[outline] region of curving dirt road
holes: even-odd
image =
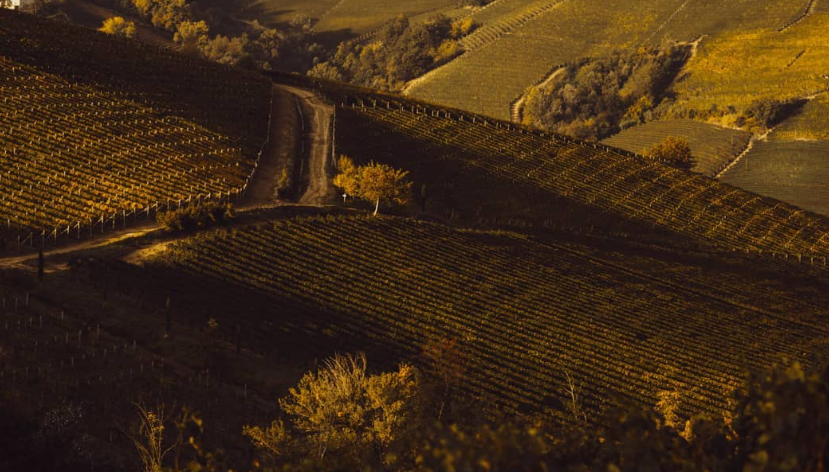
[[[332,179],[334,167],[332,153],[332,133],[333,107],[312,91],[274,83],[274,88],[290,93],[299,99],[306,119],[304,139],[308,140],[306,156],[300,156],[308,161],[304,167],[307,171],[308,181],[304,192],[299,200],[300,206],[319,207],[337,202],[337,198]],[[256,213],[272,208],[273,193],[278,177],[279,141],[270,138],[264,149],[259,167],[251,182],[246,196],[239,209],[240,223],[246,220],[243,215]],[[153,220],[145,223],[87,240],[68,243],[60,247],[51,249],[44,253],[45,257],[62,256],[84,250],[98,248],[123,241],[144,237],[162,230]],[[5,257],[0,257],[0,267],[23,267],[31,269],[26,263],[37,259],[37,254],[32,252]],[[272,118],[269,133],[270,137],[277,136],[276,131],[280,125],[280,120]],[[277,117],[277,110],[272,109],[272,117]],[[172,240],[181,236],[171,236]]]
[[[334,168],[332,152],[332,141],[333,107],[312,91],[286,85],[277,84],[276,86],[294,95],[300,100],[305,122],[305,133],[304,137],[307,141],[307,156],[301,156],[307,160],[307,165],[302,167],[307,170],[307,187],[298,202],[304,205],[322,205],[334,203],[336,199],[336,193],[332,179]]]

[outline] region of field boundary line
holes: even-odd
[[[563,64],[557,64],[551,68],[549,73],[544,76],[533,84],[527,87],[524,92],[511,102],[510,107],[510,116],[512,122],[520,124],[523,118],[522,108],[526,97],[526,92],[529,88],[546,86],[550,82],[566,70],[567,66]]]
[[[655,35],[664,29],[681,11],[685,9],[687,5],[691,2],[691,0],[687,0],[681,5],[658,27],[646,38],[644,42],[648,43],[653,37]]]
[[[776,32],[784,32],[807,18],[813,14],[816,10],[817,4],[817,0],[810,0],[803,12],[794,19],[785,25],[779,28]]]
[[[517,15],[498,22],[493,23],[489,26],[485,25],[458,41],[464,48],[466,52],[471,52],[489,45],[497,41],[503,36],[514,32],[530,22],[543,15],[562,3],[567,0],[548,0],[543,4],[529,9]],[[492,32],[491,36],[484,37],[478,42],[477,38],[481,37],[488,32]]]
[[[334,10],[341,6],[346,0],[339,0],[338,2],[329,9],[324,12],[318,19],[311,29],[313,31],[315,31],[317,25],[322,22],[325,17],[327,16]]]
[[[755,142],[761,140],[765,141],[774,128],[772,128],[761,134],[752,134],[745,148],[721,170],[715,174],[713,178],[719,180],[730,170],[740,162],[753,148]]]

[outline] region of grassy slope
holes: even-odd
[[[542,78],[555,65],[582,57],[604,55],[615,49],[633,48],[643,44],[659,44],[663,39],[688,40],[702,34],[712,34],[726,28],[739,29],[764,26],[775,27],[783,24],[797,14],[799,7],[783,0],[768,1],[745,0],[724,4],[714,0],[699,1],[662,0],[647,3],[616,0],[565,0],[560,6],[528,23],[512,34],[504,36],[490,45],[464,55],[435,72],[408,92],[414,97],[474,111],[505,119],[509,119],[509,106],[526,88]]]
[[[179,290],[222,284],[241,287],[238,298],[214,302],[215,297],[204,292],[191,308],[197,312],[200,306],[261,333],[261,337],[287,349],[296,344],[321,352],[367,350],[387,365],[407,358],[416,361],[420,344],[439,337],[457,338],[473,364],[467,389],[512,409],[531,412],[543,407],[560,414],[565,402],[564,371],[570,372],[584,388],[585,399],[594,412],[613,392],[652,405],[659,390],[679,390],[683,414],[724,409],[729,390],[739,384],[743,367],[764,366],[783,354],[808,361],[813,348],[824,340],[820,299],[827,280],[789,273],[772,260],[760,265],[728,256],[682,255],[582,237],[565,241],[544,239],[537,242],[515,234],[459,231],[433,224],[393,218],[352,217],[279,222],[269,226],[219,232],[176,245],[168,265],[151,268],[153,281],[175,280]],[[752,309],[758,287],[763,287],[765,313]],[[272,300],[248,307],[247,303],[260,297]],[[232,314],[221,309],[234,302]]]
[[[722,118],[727,124],[754,100],[771,98],[776,99],[798,98],[818,94],[795,115],[779,125],[771,135],[768,142],[759,142],[749,154],[723,177],[723,181],[758,193],[776,198],[822,214],[829,214],[825,178],[829,164],[829,136],[826,131],[829,100],[823,92],[829,89],[829,81],[824,77],[829,67],[826,51],[829,46],[825,31],[829,24],[829,13],[818,12],[783,32],[770,29],[762,29],[721,35],[702,42],[698,56],[687,66],[688,76],[674,87],[680,96],[675,111],[706,110],[716,105],[719,109],[732,105],[737,113]]]
[[[785,121],[775,128],[775,130],[770,137],[775,140],[816,140],[829,141],[829,95],[824,94],[805,104],[799,112]]]
[[[677,136],[686,138],[696,159],[694,170],[708,176],[713,176],[745,148],[749,138],[749,133],[742,131],[720,127],[716,125],[689,120],[671,120],[667,121],[653,122],[627,129],[616,135],[603,141],[605,144],[638,153],[645,151],[669,136]]]
[[[785,99],[803,97],[829,89],[829,80],[822,77],[829,68],[829,59],[825,53],[829,44],[825,31],[829,24],[829,14],[819,12],[782,33],[770,28],[735,32],[719,35],[703,42],[696,57],[687,66],[688,77],[675,85],[679,98],[674,110],[683,112],[688,110],[705,111],[716,105],[720,109],[733,105],[739,113],[753,101],[764,98]]]
[[[124,13],[118,12],[101,6],[86,0],[68,0],[60,8],[69,18],[73,23],[94,29],[100,28],[102,24],[106,19],[117,16],[125,17]],[[172,33],[166,32],[154,27],[141,19],[127,16],[126,19],[135,23],[137,32],[137,39],[143,42],[163,47],[175,48],[176,46],[172,39]]]
[[[785,201],[811,211],[829,215],[829,141],[792,141],[770,140],[755,143],[754,148],[735,166],[722,177],[722,181],[755,192]]]
[[[7,58],[69,80],[73,83],[96,87],[108,92],[117,92],[162,114],[181,116],[240,141],[249,155],[254,155],[261,147],[266,132],[269,109],[270,84],[265,78],[257,74],[177,54],[167,50],[135,41],[121,39],[72,25],[0,9],[0,49]]]

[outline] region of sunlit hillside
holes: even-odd
[[[825,129],[829,82],[823,48],[829,6],[822,0],[651,0],[411,0],[37,0],[23,4],[0,2],[0,472],[308,472],[314,471],[659,472],[808,472],[829,470],[829,304],[829,138]]]

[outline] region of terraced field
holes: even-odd
[[[246,184],[256,162],[244,158],[241,148],[233,140],[181,118],[160,116],[117,93],[106,93],[91,87],[74,85],[50,74],[44,74],[36,69],[0,59],[0,129],[0,194],[0,220],[8,237],[46,230],[56,239],[59,233],[79,237],[82,230],[90,231],[95,223],[120,217],[126,222],[126,212],[136,219],[135,211],[141,211],[158,202],[187,200],[198,196],[237,194]]]
[[[232,286],[241,290],[232,319],[282,346],[280,339],[311,339],[325,351],[368,350],[388,364],[416,357],[423,342],[440,337],[456,338],[473,365],[465,385],[471,392],[514,411],[533,412],[543,408],[555,415],[566,415],[565,371],[582,383],[587,404],[594,413],[614,392],[643,404],[655,404],[658,391],[675,390],[681,394],[681,414],[725,410],[729,391],[741,383],[743,368],[766,366],[782,354],[809,362],[814,348],[826,339],[821,300],[825,278],[793,272],[786,278],[739,258],[717,256],[718,272],[704,269],[712,260],[687,258],[681,263],[665,253],[643,253],[629,249],[592,247],[589,238],[580,238],[578,244],[509,234],[453,230],[440,225],[396,218],[340,217],[283,221],[263,226],[207,234],[174,245],[158,264],[149,265],[153,281],[174,280],[177,287]],[[756,287],[764,286],[771,312],[756,308]],[[272,301],[258,309],[239,309],[249,300],[264,296]],[[211,305],[210,311],[223,311],[201,290],[194,306]]]
[[[734,188],[698,174],[690,174],[605,147],[513,127],[474,116],[439,110],[412,103],[388,101],[359,100],[352,96],[350,105],[337,112],[339,139],[337,151],[365,161],[376,159],[411,171],[414,177],[438,189],[447,189],[445,201],[466,201],[467,196],[453,192],[455,174],[475,171],[479,178],[466,183],[479,186],[477,216],[484,215],[485,208],[504,196],[491,191],[490,182],[498,181],[533,190],[537,201],[552,197],[565,213],[571,206],[566,201],[624,219],[659,228],[697,240],[733,248],[825,255],[829,252],[829,220],[778,201]]]
[[[562,0],[540,0],[531,2],[514,2],[503,5],[497,4],[491,8],[483,10],[479,14],[471,15],[481,26],[471,34],[461,40],[461,44],[467,52],[471,51],[495,41],[502,36],[511,33],[536,17],[556,6]],[[509,12],[497,12],[505,8],[510,8]],[[500,18],[494,15],[501,13]]]
[[[526,23],[515,31],[460,57],[430,74],[406,92],[412,97],[472,111],[503,119],[509,119],[509,106],[526,88],[540,80],[556,65],[583,57],[602,56],[614,50],[635,48],[642,45],[658,44],[664,40],[690,40],[699,36],[726,30],[764,27],[775,28],[783,25],[802,11],[802,7],[785,0],[742,0],[726,4],[712,0],[662,0],[646,2],[634,2],[618,0],[566,0],[554,8]]]
[[[384,23],[400,15],[413,16],[433,11],[437,13],[437,11],[454,5],[458,2],[450,0],[420,0],[396,2],[390,2],[386,0],[342,0],[334,5],[319,22],[314,28],[318,31],[328,31],[349,30],[354,33],[360,34],[368,32],[379,27]]]
[[[668,136],[682,137],[688,140],[692,153],[696,160],[694,171],[710,177],[714,176],[718,172],[745,148],[750,136],[748,132],[720,127],[716,125],[690,120],[671,120],[665,121],[653,122],[627,129],[616,135],[603,141],[604,144],[633,152],[640,153],[652,147]]]
[[[177,205],[195,199],[232,197],[243,191],[256,164],[266,136],[270,103],[270,86],[266,78],[235,72],[229,69],[94,32],[3,10],[0,14],[0,63],[0,190],[0,238],[12,242],[37,243],[62,236],[78,237],[150,216],[151,207]]]
[[[722,176],[721,181],[761,194],[769,196],[818,213],[829,215],[829,141],[786,141],[770,140],[757,142],[752,150],[730,170]]]

